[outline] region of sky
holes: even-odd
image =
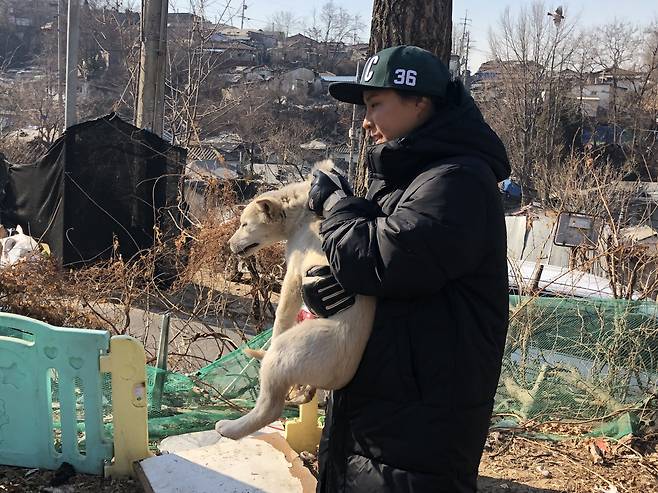
[[[565,14],[565,22],[577,22],[580,26],[589,28],[612,22],[615,18],[636,24],[645,25],[654,20],[658,23],[658,0],[578,0],[566,1],[554,0],[554,2],[544,2],[549,11],[562,4]],[[495,28],[502,12],[508,6],[514,11],[524,5],[529,6],[533,0],[453,0],[453,23],[462,25],[464,16],[468,15],[472,45],[469,60],[469,67],[474,73],[481,63],[489,59],[488,38],[489,28]],[[245,27],[266,29],[271,16],[278,11],[290,11],[303,22],[310,23],[314,8],[318,11],[327,0],[244,0],[247,5]],[[352,14],[359,14],[365,25],[360,41],[366,42],[369,31],[373,0],[334,0],[335,4],[344,8]],[[243,0],[206,0],[207,17],[216,21],[228,2],[228,16],[233,15],[232,22],[224,22],[239,26],[240,18],[236,15],[240,10]],[[170,0],[170,11],[189,11],[190,0]]]

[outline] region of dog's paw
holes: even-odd
[[[239,428],[236,424],[234,420],[221,420],[215,423],[215,430],[223,437],[224,437],[236,440],[243,436]]]
[[[301,405],[310,402],[314,397],[316,392],[316,388],[308,385],[294,385],[289,391],[286,398],[286,403],[297,405]]]

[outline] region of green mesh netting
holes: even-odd
[[[606,417],[628,409],[641,414],[658,390],[658,307],[655,303],[617,300],[593,300],[550,298],[529,298],[510,296],[510,327],[496,403],[496,412],[513,414],[522,419],[549,420],[559,419],[579,421]]]
[[[626,420],[633,420],[651,405],[655,411],[655,403],[650,400],[658,391],[658,305],[652,302],[555,298],[528,298],[510,295],[510,327],[494,413],[515,416],[519,419],[584,421],[609,417],[616,424],[625,410],[631,412]],[[170,435],[212,429],[217,420],[238,417],[253,407],[259,390],[258,377],[259,363],[244,354],[241,348],[190,375],[163,371],[147,366],[149,410],[149,436],[156,440]],[[266,347],[271,336],[271,330],[252,338],[244,347],[259,348]],[[104,387],[104,402],[110,405],[111,390],[108,378]],[[296,408],[286,409],[286,416],[296,416]]]
[[[202,368],[193,375],[184,375],[147,366],[147,388],[149,407],[149,437],[155,439],[196,431],[212,429],[216,420],[238,418],[253,407],[259,391],[259,362],[243,353],[243,348],[261,349],[267,346],[271,337],[271,329],[251,338],[247,344],[207,366]],[[287,410],[286,415],[296,414],[294,410]]]

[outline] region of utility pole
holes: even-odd
[[[65,130],[77,123],[76,109],[77,89],[78,56],[79,42],[79,0],[69,0],[67,23],[67,43],[66,66],[66,88],[65,111]]]
[[[65,20],[66,0],[57,0],[57,83],[58,107],[62,110],[64,95],[63,93],[66,81],[65,70],[64,72],[66,54],[65,50],[66,42],[64,34],[66,24]]]
[[[470,32],[468,30],[466,40],[466,48],[464,60],[464,70],[462,78],[465,87],[470,94],[471,77],[468,69],[468,64],[470,48]]]
[[[470,33],[467,28],[469,21],[468,15],[468,11],[466,9],[465,17],[461,19],[463,20],[462,33],[460,41],[459,58],[460,56],[459,65],[459,75],[465,80],[465,74],[468,68],[468,57],[470,38]]]
[[[159,136],[163,134],[164,120],[164,93],[166,60],[168,0],[142,0],[140,46],[141,52],[139,70],[139,78],[135,125],[140,128],[148,129]]]
[[[247,9],[247,5],[245,4],[245,0],[242,0],[241,16],[241,24],[240,29],[242,30],[244,29],[245,11]]]
[[[349,133],[350,150],[349,151],[348,178],[350,184],[354,187],[355,174],[354,151],[355,146],[354,145],[356,139],[357,145],[360,143],[360,135],[357,137],[356,122],[357,105],[353,105],[352,110],[352,121]],[[357,64],[355,76],[357,83],[359,79],[359,74],[360,62],[357,60]],[[359,155],[359,151],[357,149],[357,156]]]

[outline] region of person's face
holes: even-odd
[[[424,123],[431,116],[432,106],[430,98],[401,98],[394,89],[378,89],[364,91],[364,101],[366,108],[366,114],[362,126],[370,137],[374,140],[375,144],[380,144],[406,135]]]

